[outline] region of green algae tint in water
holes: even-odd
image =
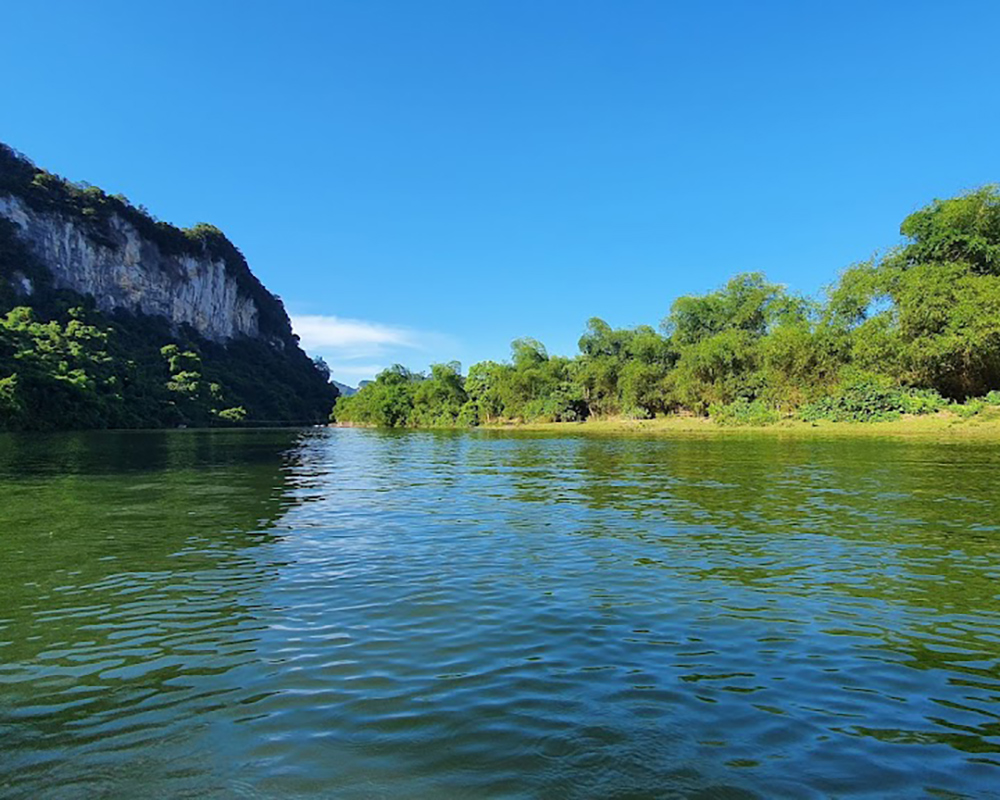
[[[7,798],[154,797],[395,798],[619,798],[1000,797],[1000,448],[984,446],[861,441],[782,441],[774,439],[623,439],[326,430],[138,433],[0,438],[0,796]]]

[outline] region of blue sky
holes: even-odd
[[[816,293],[850,263],[897,242],[901,218],[929,200],[1000,179],[1000,60],[995,58],[1000,2],[722,2],[498,0],[303,2],[12,2],[4,3],[0,138],[55,172],[122,193],[174,224],[215,223],[242,249],[260,280],[282,297],[309,352],[327,357],[338,380],[353,384],[396,360],[420,370],[435,361],[504,359],[513,337],[534,335],[554,353],[573,354],[586,320],[596,314],[616,326],[659,323],[677,295],[709,291],[736,272],[758,270],[797,291]]]

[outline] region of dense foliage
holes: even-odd
[[[515,420],[580,420],[594,414],[647,418],[666,413],[708,415],[725,425],[767,424],[792,414],[808,420],[874,421],[950,408],[962,414],[990,413],[1000,398],[1000,192],[992,185],[954,198],[935,202],[905,219],[900,228],[906,242],[880,258],[847,268],[822,302],[794,295],[759,273],[739,275],[711,294],[677,298],[658,331],[648,326],[616,330],[597,317],[588,322],[575,359],[549,356],[542,344],[529,338],[514,341],[510,363],[485,362],[473,365],[464,379],[457,364],[435,365],[427,376],[396,366],[351,398],[340,398],[333,414],[338,421],[389,426],[468,425]]]
[[[36,208],[58,210],[87,227],[89,236],[111,235],[110,215],[120,214],[167,252],[209,253],[223,260],[243,290],[258,302],[262,337],[235,339],[224,345],[206,340],[188,326],[176,331],[164,318],[123,313],[108,316],[97,311],[91,298],[53,287],[49,270],[37,261],[21,241],[14,224],[0,217],[0,429],[128,428],[191,425],[272,424],[324,421],[338,393],[329,382],[329,372],[317,367],[298,346],[282,304],[253,277],[237,249],[216,229],[203,225],[186,232],[152,219],[147,213],[94,188],[75,185],[42,171],[0,144],[0,193],[15,193]]]

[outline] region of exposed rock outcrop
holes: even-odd
[[[107,234],[98,240],[77,220],[57,211],[40,211],[32,208],[18,196],[0,193],[0,215],[18,225],[19,234],[39,260],[49,268],[56,286],[93,296],[99,309],[108,312],[121,309],[164,317],[177,325],[188,324],[209,340],[225,341],[238,336],[258,337],[260,312],[255,300],[243,291],[223,260],[209,255],[164,254],[156,243],[144,238],[130,222],[117,215],[111,216],[105,227]]]

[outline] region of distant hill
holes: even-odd
[[[334,380],[333,379],[332,383],[338,390],[341,396],[351,396],[357,393],[358,389],[339,382]]]

